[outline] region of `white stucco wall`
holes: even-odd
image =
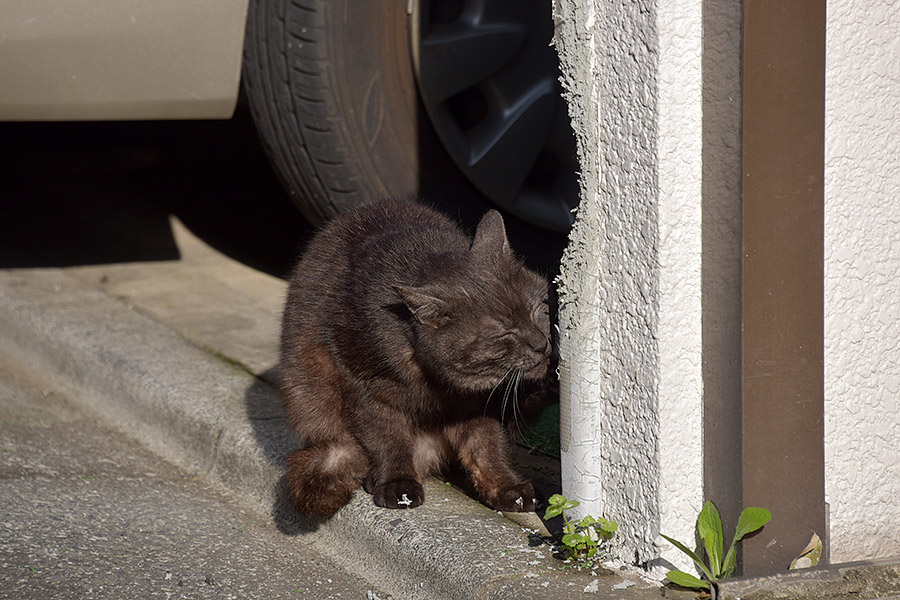
[[[694,519],[703,499],[703,478],[727,482],[736,461],[703,456],[702,402],[720,430],[722,414],[739,410],[739,377],[739,296],[731,293],[740,282],[739,207],[739,129],[716,119],[739,120],[739,108],[728,98],[739,97],[740,12],[714,0],[611,2],[601,0],[554,0],[556,36],[582,167],[582,201],[560,276],[562,436],[564,492],[582,502],[582,512],[605,515],[621,523],[621,557],[628,562],[653,559],[661,548],[665,559],[684,565],[665,543],[655,547],[659,530],[687,541],[693,538]],[[825,171],[825,468],[832,563],[900,554],[900,404],[900,139],[900,14],[894,1],[880,0],[862,8],[834,1],[828,4]],[[710,70],[730,59],[732,66],[710,81]],[[717,441],[707,430],[707,448],[724,448]],[[711,50],[726,54],[721,59],[702,56]],[[734,397],[715,406],[718,396]]]
[[[900,11],[895,1],[881,0],[864,4],[829,2],[827,15],[825,222],[825,422],[826,499],[830,508],[831,562],[900,555],[900,335],[900,108]]]
[[[559,0],[555,2],[556,35],[582,168],[582,200],[560,275],[561,435],[564,493],[582,502],[581,511],[618,520],[622,559],[641,562],[663,556],[682,567],[686,566],[676,550],[665,544],[655,547],[660,529],[677,539],[693,540],[695,518],[702,504],[702,342],[701,331],[702,35],[701,0],[608,3],[602,0]]]
[[[702,76],[703,24],[701,0],[679,1],[663,0],[658,3],[659,67],[658,107],[659,229],[659,385],[658,392],[660,481],[660,531],[681,540],[692,541],[697,516],[703,505],[703,479],[702,280],[702,239],[703,109]],[[666,541],[662,543],[662,556],[679,564],[683,568],[693,565]]]

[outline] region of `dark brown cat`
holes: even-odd
[[[339,216],[314,238],[291,278],[284,315],[281,352],[281,389],[288,418],[306,445],[289,455],[288,487],[293,502],[302,514],[329,515],[348,502],[361,483],[379,506],[391,508],[416,507],[424,501],[423,478],[455,459],[463,466],[482,500],[496,510],[534,511],[534,489],[512,470],[507,457],[507,441],[499,421],[485,414],[492,393],[513,380],[535,381],[546,376],[550,353],[547,283],[517,260],[509,246],[501,214],[492,210],[483,216],[473,241],[445,216],[412,202],[388,201],[369,204]]]

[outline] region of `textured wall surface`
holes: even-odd
[[[707,425],[737,434],[740,424],[731,423],[739,352],[734,300],[739,297],[739,154],[739,102],[728,97],[737,93],[739,13],[713,0],[679,3],[584,0],[555,0],[556,38],[582,166],[582,202],[559,280],[560,304],[563,475],[565,493],[582,501],[582,512],[606,515],[622,523],[623,558],[653,559],[658,531],[691,540],[704,477],[706,492],[725,491],[735,461],[702,460],[701,399],[706,388]],[[900,15],[894,3],[883,0],[861,9],[829,2],[826,89],[825,278],[826,498],[829,504],[832,562],[900,554],[900,376],[900,79],[896,74],[900,58]],[[708,449],[724,446],[706,432]],[[739,456],[739,444],[723,454]],[[663,543],[664,558],[675,558]],[[737,504],[722,513],[738,512]]]
[[[662,1],[658,2],[659,64],[658,105],[659,232],[659,275],[660,281],[658,342],[659,348],[659,454],[661,479],[660,514],[662,532],[681,540],[692,541],[697,517],[703,502],[703,394],[702,305],[702,190],[703,112],[702,75],[703,25],[701,0],[676,2]],[[684,568],[691,566],[668,542],[662,542],[662,556]]]
[[[557,0],[554,8],[557,30],[555,41],[563,64],[563,79],[578,140],[582,174],[582,201],[559,277],[560,298],[563,483],[565,494],[582,502],[581,513],[603,514],[620,522],[621,557],[645,562],[658,556],[658,531],[691,540],[702,493],[700,265],[701,177],[701,0],[661,9],[663,2]],[[671,548],[664,544],[665,557],[678,560]]]
[[[900,408],[900,151],[900,80],[897,69],[900,59],[900,14],[896,2],[882,0],[861,5],[829,2],[827,29],[825,183],[825,415],[826,499],[830,506],[831,549],[833,562],[900,555]]]

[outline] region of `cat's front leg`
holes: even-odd
[[[421,474],[417,472],[414,459],[415,437],[406,417],[384,406],[371,406],[368,411],[365,426],[359,436],[361,442],[368,452],[370,460],[370,473],[364,484],[364,489],[373,496],[373,501],[377,506],[394,509],[415,508],[424,502],[425,497]]]
[[[495,419],[488,417],[480,417],[446,427],[446,436],[456,451],[461,463],[471,478],[476,491],[485,503],[495,510],[510,512],[534,512],[536,502],[533,486],[514,471],[509,462],[507,442],[501,424]]]

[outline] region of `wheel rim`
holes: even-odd
[[[411,40],[414,68],[423,105],[444,147],[464,175],[491,201],[531,223],[557,231],[569,230],[578,201],[577,162],[574,137],[560,85],[557,53],[550,46],[553,30],[549,2],[514,0],[417,0],[413,2]]]

